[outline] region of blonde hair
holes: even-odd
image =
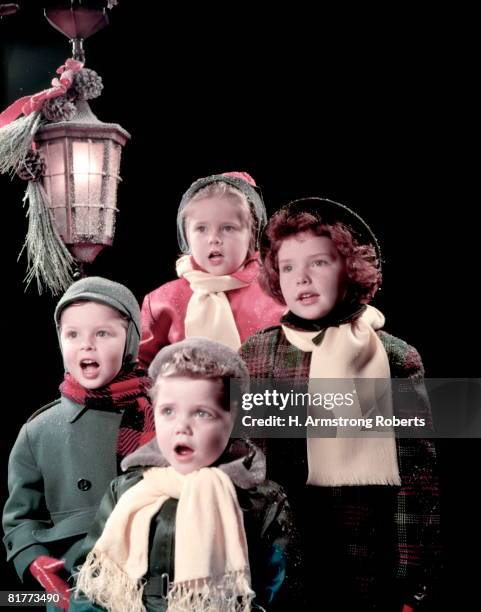
[[[237,188],[225,182],[213,182],[198,190],[194,194],[188,201],[182,210],[181,217],[181,222],[186,223],[189,210],[194,203],[209,198],[230,198],[236,200],[239,205],[239,213],[244,224],[248,227],[250,234],[250,238],[248,251],[248,255],[252,255],[256,249],[257,232],[256,223],[254,223],[253,214],[247,197]]]

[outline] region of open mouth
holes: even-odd
[[[307,305],[316,302],[319,296],[319,294],[310,292],[304,292],[306,293],[302,293],[297,297],[297,301],[301,302],[301,304]]]
[[[221,251],[212,251],[209,255],[209,261],[212,263],[220,263],[223,259],[224,257]]]
[[[187,445],[183,444],[177,444],[174,448],[174,452],[177,457],[180,458],[189,458],[193,453],[194,452],[192,448]]]
[[[96,376],[99,370],[99,364],[97,361],[88,359],[82,359],[80,362],[80,367],[84,376],[88,378]]]

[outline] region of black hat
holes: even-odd
[[[339,222],[348,228],[358,243],[362,245],[371,244],[375,249],[380,266],[381,258],[381,250],[375,235],[365,221],[356,213],[345,205],[325,198],[315,197],[295,199],[281,208],[270,220],[266,229],[268,228],[274,217],[278,214],[285,214],[288,216],[294,216],[305,212],[311,214],[319,220],[319,223],[328,224],[332,224]],[[265,229],[261,239],[261,246],[260,251],[262,260],[270,245]]]

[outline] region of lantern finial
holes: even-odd
[[[72,58],[85,63],[85,53],[83,47],[83,41],[101,29],[108,25],[109,21],[104,9],[94,9],[76,5],[73,5],[69,8],[52,8],[44,9],[44,13],[47,20],[54,28],[69,38],[72,44]]]

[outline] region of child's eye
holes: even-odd
[[[173,413],[173,408],[169,406],[164,406],[159,411],[161,415],[166,416],[171,416]]]
[[[313,260],[312,265],[315,267],[320,267],[326,265],[328,265],[329,262],[327,260],[323,259]]]
[[[110,335],[108,331],[106,330],[98,330],[96,334],[99,337],[106,337]]]
[[[206,226],[204,225],[200,225],[196,226],[195,230],[200,233],[204,233],[206,230]]]
[[[288,264],[281,266],[281,271],[284,272],[288,272],[292,271],[293,268],[292,265]]]
[[[66,332],[65,336],[70,339],[73,339],[77,337],[77,332],[72,330],[70,330]]]
[[[224,225],[223,228],[224,231],[229,233],[235,231],[235,226],[231,225]]]
[[[196,416],[197,416],[202,419],[213,419],[215,418],[214,415],[207,411],[202,409],[198,409],[196,412]]]

